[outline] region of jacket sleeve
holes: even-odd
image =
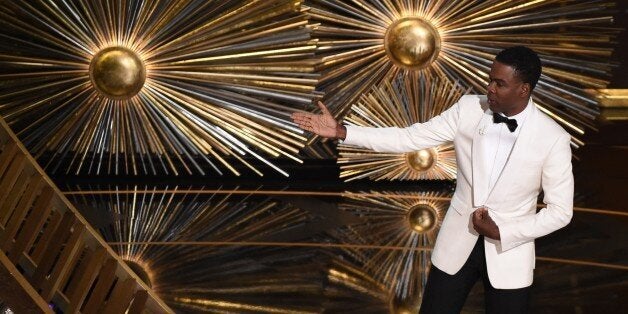
[[[379,152],[402,153],[433,147],[453,140],[456,133],[460,114],[460,100],[458,102],[437,116],[424,123],[417,123],[405,128],[390,127],[384,128],[363,127],[347,125],[347,133],[343,144],[357,146],[367,148]]]
[[[539,237],[546,235],[567,225],[570,221],[573,215],[574,178],[573,178],[571,161],[570,134],[564,133],[554,144],[548,156],[543,164],[542,175],[542,186],[544,193],[543,203],[547,205],[535,214],[516,221],[510,221],[499,224],[502,251],[508,250]]]

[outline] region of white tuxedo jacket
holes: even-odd
[[[438,235],[432,255],[432,264],[449,274],[454,274],[459,271],[469,256],[479,235],[473,228],[471,214],[475,208],[482,206],[489,208],[489,214],[499,227],[501,241],[485,238],[485,252],[488,276],[493,287],[500,289],[515,289],[531,285],[535,263],[534,239],[550,233],[569,224],[573,213],[573,177],[571,163],[570,135],[554,121],[535,107],[531,100],[528,105],[532,107],[501,173],[486,200],[479,200],[477,195],[488,195],[477,189],[488,188],[486,173],[480,161],[482,145],[487,145],[480,131],[486,125],[492,122],[492,115],[488,107],[486,96],[466,95],[450,108],[441,114],[422,124],[418,123],[406,128],[372,128],[348,126],[345,144],[365,147],[380,152],[408,152],[428,148],[450,141],[454,142],[458,168],[456,189]],[[544,192],[543,201],[547,206],[536,212],[537,199],[541,188]]]

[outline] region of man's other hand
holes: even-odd
[[[484,206],[475,210],[472,215],[472,220],[474,229],[481,235],[497,240],[500,240],[499,228],[493,220],[489,215],[488,211]]]

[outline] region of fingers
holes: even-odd
[[[488,209],[484,207],[480,207],[475,211],[480,219],[484,219],[488,217]]]
[[[483,209],[485,208],[477,208],[473,213],[474,218],[478,219],[480,220],[484,218],[485,211]]]
[[[481,220],[481,217],[479,213],[479,210],[477,210],[473,212],[472,217],[472,222],[474,226],[474,228],[477,228],[477,226]]]
[[[313,114],[302,112],[293,112],[291,116],[292,120],[297,121],[302,121],[307,119]]]
[[[483,235],[485,234],[484,230],[483,211],[480,209],[478,209],[473,212],[472,219],[473,228],[478,234]]]
[[[316,114],[305,112],[293,112],[291,115],[291,119],[296,123],[300,125],[305,124],[311,123],[313,119],[318,119],[320,120],[322,116],[318,114]],[[318,105],[324,116],[325,115],[331,115],[330,111],[327,108],[321,101],[318,101]]]
[[[331,115],[330,111],[328,109],[323,103],[322,101],[318,101],[318,106],[324,115]]]
[[[312,124],[310,120],[295,120],[295,122],[299,128],[306,130],[311,131],[313,128]]]
[[[317,115],[301,112],[294,112],[291,116],[292,120],[296,123],[298,127],[304,130],[311,132],[315,132],[313,124],[312,119],[316,117]]]
[[[479,218],[476,217],[475,212],[472,217],[472,220],[473,228],[476,232],[480,233],[480,222]]]
[[[487,209],[482,207],[475,210],[472,215],[472,220],[473,226],[476,231],[480,232],[482,226],[486,217],[488,217],[488,213]]]
[[[303,125],[307,124],[311,124],[312,120],[314,116],[313,114],[300,112],[296,112],[291,115],[291,119],[300,126]]]
[[[318,105],[323,114],[316,114],[305,112],[295,112],[291,114],[291,118],[298,127],[302,129],[324,137],[333,137],[337,135],[336,131],[337,123],[329,111],[323,103],[319,101]]]

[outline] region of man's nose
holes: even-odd
[[[495,94],[496,92],[495,88],[495,84],[496,83],[493,82],[489,83],[487,88],[488,92],[488,93]]]

